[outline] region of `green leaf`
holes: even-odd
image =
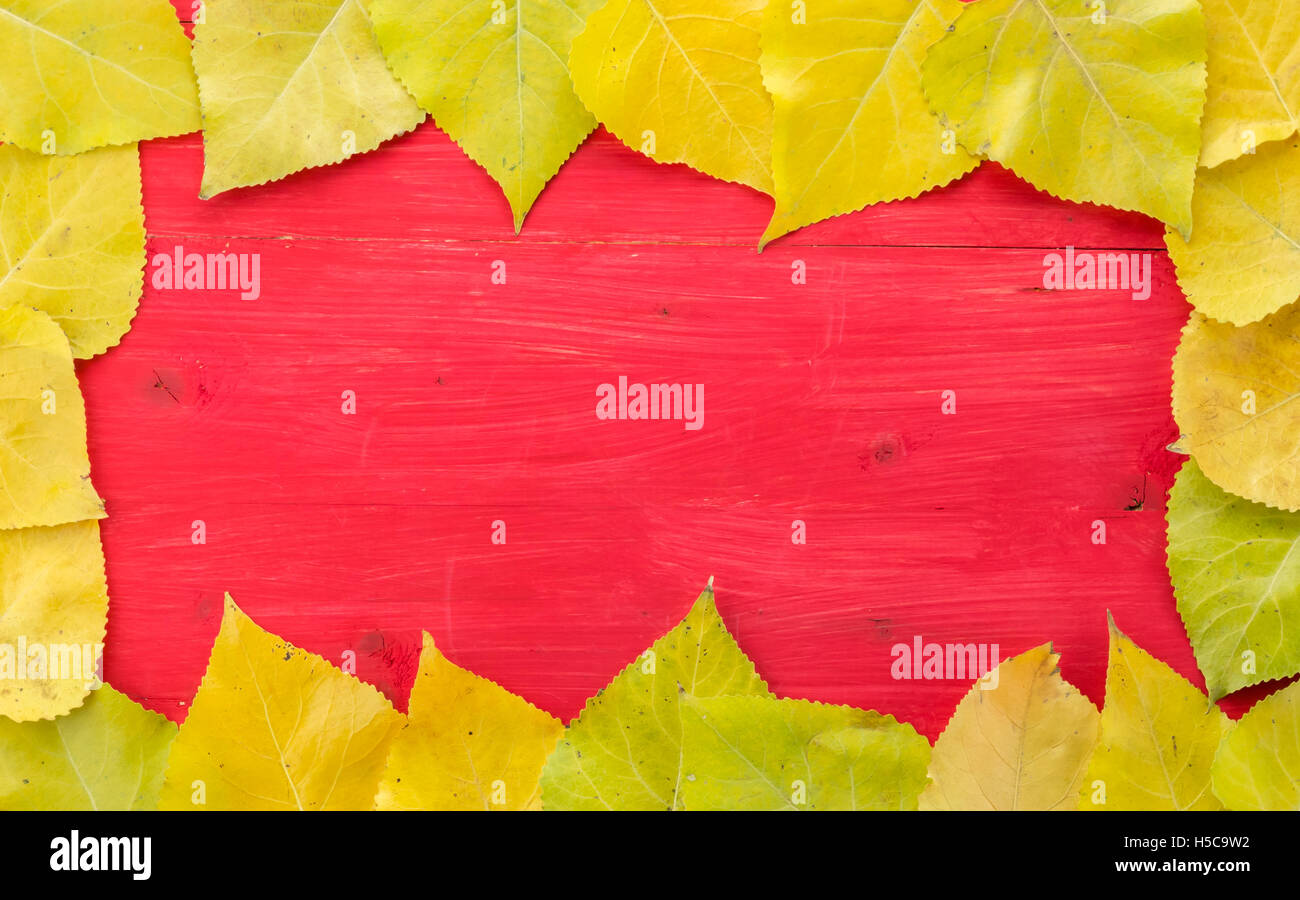
[[[687,698],[683,711],[683,764],[686,774],[682,794],[688,810],[913,810],[926,781],[931,745],[910,726],[875,712],[808,701],[755,696],[708,699]]]
[[[543,807],[550,809],[682,809],[683,766],[682,704],[686,695],[705,698],[726,695],[766,695],[766,686],[726,629],[715,607],[713,590],[706,588],[683,621],[655,643],[588,702],[547,761],[542,778]]]
[[[1300,682],[1295,682],[1256,703],[1237,723],[1234,729],[1220,745],[1212,766],[1213,791],[1225,807],[1234,810],[1300,810]]]

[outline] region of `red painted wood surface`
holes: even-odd
[[[755,252],[772,201],[753,191],[645,160],[600,131],[563,167],[516,238],[499,189],[429,122],[412,134],[348,163],[200,202],[201,140],[194,135],[142,147],[149,251],[260,253],[262,297],[243,301],[235,291],[146,290],[134,327],[118,348],[81,366],[94,479],[111,515],[102,526],[111,595],[106,680],[178,720],[202,677],[226,590],[263,626],[333,660],[354,649],[360,674],[404,708],[424,628],[450,657],[565,719],[686,611],[710,575],[726,622],[777,693],[881,709],[936,737],[970,682],[892,680],[890,647],[898,641],[995,642],[1005,657],[1052,639],[1066,676],[1099,703],[1104,689],[1107,608],[1139,643],[1202,686],[1164,572],[1164,500],[1178,458],[1163,449],[1177,433],[1169,414],[1170,360],[1187,313],[1155,223],[1136,215],[1057,201],[990,164],[949,189],[819,224]],[[1152,251],[1155,288],[1143,302],[1122,291],[1042,291],[1043,254],[1069,246]],[[704,384],[704,428],[689,432],[678,422],[596,420],[595,388],[618,379]],[[790,543],[792,519],[807,522],[807,546]],[[943,390],[957,392],[957,415],[940,415]],[[507,545],[489,541],[495,519],[507,522]],[[791,284],[792,261],[806,262],[807,284]],[[357,415],[340,412],[345,390],[357,393]],[[207,544],[191,543],[192,521],[205,521]],[[1094,520],[1106,522],[1107,544],[1091,543]],[[490,283],[495,260],[506,263],[507,284]]]

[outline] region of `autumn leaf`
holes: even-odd
[[[376,804],[377,809],[508,810],[540,808],[539,781],[543,765],[563,733],[563,723],[496,684],[451,663],[438,650],[426,632],[406,723],[392,741]]]
[[[716,608],[711,586],[701,594],[684,620],[659,640],[588,701],[579,717],[571,722],[562,741],[548,759],[542,777],[543,806],[548,809],[682,809],[683,767],[682,703],[685,695],[703,698],[727,695],[766,695],[766,686],[724,626]]]
[[[712,176],[771,193],[772,101],[763,85],[759,62],[759,33],[765,0],[610,0],[588,18],[586,28],[574,39],[568,62],[576,92],[591,113],[625,144],[662,163],[683,163]]]
[[[191,132],[201,127],[195,83],[189,57],[190,47],[171,4],[163,0],[76,0],[54,3],[44,0],[0,0],[0,90],[0,140],[41,154],[75,154],[106,145],[119,145]]]
[[[1097,741],[1099,714],[1091,702],[1058,674],[1059,656],[1046,643],[1001,663],[993,672],[976,682],[958,706],[946,729],[936,742],[930,764],[930,784],[921,795],[919,808],[933,810],[1075,810],[1088,762]]]
[[[1300,305],[1291,305],[1260,321],[1240,328],[1213,321],[1193,311],[1173,360],[1173,413],[1182,434],[1178,445],[1195,458],[1202,472],[1219,487],[1244,498],[1290,511],[1300,510],[1300,460],[1294,436],[1300,432],[1300,406],[1293,402],[1300,394],[1300,346],[1295,337],[1300,331]]]
[[[808,701],[758,696],[735,696],[701,699],[688,696],[682,710],[683,765],[686,775],[682,790],[686,810],[915,810],[918,796],[925,784],[930,745],[911,726],[875,712]]]
[[[22,305],[0,310],[0,529],[61,524],[105,517],[104,504],[90,484],[84,409],[67,338],[57,324],[46,314]]]
[[[1300,2],[1296,0],[1202,0],[1208,31],[1207,96],[1202,125],[1201,166],[1212,167],[1253,151],[1257,144],[1288,138],[1300,127],[1300,62],[1294,53],[1300,44]]]
[[[393,72],[441,128],[500,185],[512,209],[516,232],[544,186],[597,123],[573,91],[567,65],[570,44],[600,0],[503,0],[498,4],[473,0],[365,0],[378,40]]]
[[[1179,609],[1211,697],[1216,699],[1245,686],[1300,673],[1300,552],[1300,513],[1285,512],[1226,493],[1204,476],[1194,460],[1188,460],[1179,472],[1168,503],[1168,566]]]
[[[300,810],[371,808],[392,737],[400,727],[402,717],[375,688],[340,671],[322,658],[304,651],[259,628],[227,595],[223,619],[203,680],[174,745],[163,786],[161,804],[165,809]]]
[[[169,749],[178,729],[164,717],[140,706],[105,684],[91,693],[83,706],[67,716],[45,721],[19,724],[0,718],[0,810],[148,810],[156,808]]]
[[[1167,665],[1148,654],[1117,629],[1112,619],[1105,702],[1101,714],[1100,735],[1079,799],[1080,810],[1185,810],[1222,808],[1210,789],[1210,766],[1220,741],[1232,726],[1230,720],[1208,698]]]
[[[762,21],[762,78],[775,103],[773,149],[775,210],[762,243],[814,222],[857,210],[869,204],[911,197],[954,180],[974,168],[979,162],[954,143],[945,144],[942,128],[930,110],[921,89],[920,65],[927,47],[942,36],[964,5],[956,0],[882,0],[867,7],[858,0],[833,0],[808,7],[804,15],[793,14],[789,4],[770,2]]]
[[[1300,141],[1270,143],[1256,154],[1214,168],[1198,170],[1193,201],[1194,232],[1190,241],[1183,240],[1177,233],[1167,231],[1165,239],[1182,291],[1199,311],[1215,319],[1242,326],[1253,322],[1300,298],[1300,213],[1292,199],[1300,192]]]
[[[1300,682],[1294,682],[1257,702],[1239,721],[1220,746],[1212,766],[1213,791],[1226,808],[1233,810],[1300,810]]]
[[[1036,187],[1068,200],[1098,203],[1146,213],[1189,235],[1192,228],[1191,199],[1193,178],[1200,147],[1199,121],[1205,98],[1206,33],[1198,0],[1113,0],[1094,10],[1076,0],[980,0],[965,6],[952,31],[931,48],[922,66],[923,87],[935,112],[965,148],[1007,166]]]
[[[325,0],[297,3],[266,3],[259,0],[207,0],[204,23],[196,25],[193,55],[204,119],[205,163],[200,197],[208,198],[229,189],[277,180],[302,169],[336,163],[416,127],[425,115],[388,69],[359,0]]]
[[[0,147],[0,307],[18,304],[38,308],[50,315],[66,332],[74,357],[89,358],[116,344],[129,327],[142,292],[146,253],[138,153],[135,145],[96,150],[72,157],[39,156],[12,146]]]

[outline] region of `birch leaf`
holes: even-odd
[[[930,755],[930,744],[908,724],[877,712],[794,699],[748,696],[707,699],[688,698],[682,712],[685,781],[683,787],[684,806],[690,810],[915,810],[918,796],[926,782],[926,768]]]
[[[394,73],[439,126],[500,185],[512,209],[516,232],[542,189],[597,123],[574,92],[567,65],[570,44],[600,0],[504,0],[500,5],[474,0],[366,0],[378,41]]]
[[[1192,227],[1191,193],[1200,144],[1199,122],[1205,99],[1206,32],[1198,0],[1112,0],[1096,11],[1078,0],[980,0],[966,5],[952,31],[930,49],[922,68],[924,90],[935,112],[965,148],[1007,166],[1036,187],[1068,200],[1098,203],[1146,213],[1189,235]]]
[[[223,619],[203,680],[174,745],[163,786],[161,804],[165,809],[304,810],[371,809],[392,737],[400,727],[402,716],[371,686],[338,670],[323,658],[304,651],[261,629],[227,597]]]
[[[771,194],[772,102],[763,85],[759,62],[761,19],[766,0],[610,0],[588,18],[585,29],[574,39],[569,58],[571,77],[581,101],[619,140],[661,163],[685,163],[716,178],[745,184]]]
[[[1294,402],[1300,393],[1300,305],[1293,304],[1266,318],[1240,328],[1217,322],[1193,311],[1173,360],[1173,412],[1182,434],[1180,445],[1195,458],[1202,472],[1218,486],[1241,497],[1291,511],[1300,509],[1300,406]]]
[[[1220,801],[1230,810],[1300,810],[1300,682],[1294,682],[1257,702],[1238,722],[1219,748],[1212,766],[1213,790]]]
[[[867,8],[858,0],[829,0],[806,8],[806,21],[796,21],[788,3],[772,2],[763,17],[761,64],[764,82],[775,104],[773,150],[775,210],[763,238],[764,243],[816,221],[858,210],[869,204],[912,197],[964,175],[979,163],[954,142],[945,146],[943,130],[928,106],[921,88],[920,63],[928,46],[940,38],[964,6],[959,0],[881,0]]]
[[[686,695],[702,698],[727,695],[767,695],[766,686],[726,629],[717,611],[711,586],[701,594],[684,620],[659,640],[588,701],[581,714],[569,726],[562,741],[548,759],[542,777],[543,805],[548,809],[682,809],[683,767],[682,703]]]
[[[1194,460],[1186,461],[1178,474],[1168,504],[1168,566],[1179,610],[1211,697],[1216,699],[1248,685],[1300,673],[1300,543],[1300,513],[1285,512],[1226,493],[1204,476]]]
[[[438,650],[426,632],[416,680],[412,688],[407,722],[392,741],[376,804],[378,809],[511,810],[540,808],[539,781],[543,765],[563,733],[563,723],[501,687],[451,663]]]
[[[1001,663],[991,674],[976,682],[958,706],[946,729],[936,742],[930,765],[931,782],[920,798],[920,809],[989,810],[1075,810],[1087,765],[1097,740],[1099,714],[1091,702],[1058,674],[1059,655],[1052,652],[1050,644],[1044,644]]]
[[[1202,129],[1201,167],[1213,167],[1254,150],[1255,145],[1290,137],[1300,126],[1300,2],[1296,0],[1203,0],[1208,32],[1208,89]]]
[[[229,189],[277,180],[302,169],[337,163],[356,153],[371,151],[384,141],[417,127],[425,115],[388,69],[359,0],[317,0],[313,2],[267,3],[256,0],[207,0],[205,23],[196,25],[193,53],[204,120],[205,164],[200,196],[206,199]]]
[[[1082,809],[1141,810],[1222,809],[1210,789],[1210,766],[1220,742],[1231,726],[1230,720],[1206,696],[1162,662],[1149,655],[1118,630],[1111,619],[1105,703],[1101,713],[1100,738],[1090,763],[1078,806]]]
[[[164,717],[136,704],[124,695],[105,685],[92,692],[83,706],[67,716],[47,721],[19,724],[0,718],[0,810],[155,810],[169,751],[177,732],[176,726]]]
[[[0,715],[22,722],[62,716],[81,705],[92,688],[98,686],[108,604],[103,556],[97,520],[55,526],[0,530]]]
[[[89,358],[117,344],[130,325],[142,292],[146,252],[138,152],[135,146],[106,148],[71,157],[39,156],[12,146],[0,147],[0,307],[19,304],[44,310],[64,329],[76,358]]]
[[[0,90],[0,140],[42,154],[77,154],[100,146],[128,144],[148,139],[189,133],[201,127],[189,44],[171,4],[163,0],[77,0],[55,3],[44,0],[0,0]]]
[[[1218,320],[1246,326],[1300,298],[1300,211],[1293,200],[1300,192],[1300,141],[1275,142],[1260,149],[1258,153],[1214,168],[1198,170],[1193,204],[1194,232],[1189,242],[1173,232],[1166,232],[1165,242],[1176,268],[1179,284],[1189,300],[1200,312]]]
[[[0,529],[60,524],[105,517],[104,504],[90,484],[84,407],[67,338],[50,316],[22,305],[0,310]]]

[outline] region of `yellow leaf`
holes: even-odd
[[[71,157],[39,156],[12,146],[0,146],[0,307],[21,304],[44,310],[66,331],[74,357],[89,358],[116,344],[128,329],[142,292],[145,257],[145,233],[141,197],[141,181],[137,148],[133,146],[100,149]]]
[[[1300,432],[1300,406],[1295,401],[1300,395],[1300,305],[1291,305],[1268,317],[1240,328],[1213,321],[1193,311],[1173,361],[1173,412],[1182,434],[1179,444],[1196,459],[1202,472],[1220,488],[1244,498],[1291,511],[1300,510],[1300,458],[1296,437]]]
[[[418,673],[411,694],[407,721],[392,742],[375,806],[380,809],[509,810],[540,808],[539,781],[543,765],[563,733],[563,723],[501,687],[451,663],[436,649],[432,637],[425,633]]]
[[[84,409],[67,338],[50,316],[22,305],[0,310],[0,529],[57,524],[105,517],[104,505],[90,484]]]
[[[1087,810],[1199,810],[1223,808],[1210,790],[1210,766],[1220,742],[1232,726],[1230,720],[1208,698],[1164,663],[1146,653],[1116,628],[1112,619],[1110,623],[1110,648],[1105,701],[1101,715],[1100,738],[1079,797],[1079,808]]]
[[[763,85],[759,63],[759,32],[765,0],[610,0],[587,19],[586,28],[574,40],[569,58],[570,72],[579,97],[589,110],[625,144],[662,163],[684,163],[711,176],[771,192],[772,102]]]
[[[868,6],[857,0],[830,0],[807,7],[805,22],[794,16],[788,3],[770,2],[763,20],[761,63],[764,83],[775,101],[773,158],[776,207],[763,238],[764,243],[818,220],[855,211],[869,204],[907,198],[952,181],[974,168],[979,161],[945,137],[921,90],[920,66],[927,47],[940,38],[964,6],[959,0],[881,0]]]
[[[47,0],[0,0],[0,98],[0,139],[30,151],[47,154],[77,154],[93,148],[187,133],[200,128],[195,81],[189,58],[189,45],[172,5],[164,0],[73,0],[64,3]]]
[[[1006,165],[1035,186],[1065,199],[1105,204],[1146,213],[1188,234],[1192,231],[1191,192],[1200,145],[1199,122],[1205,98],[1206,35],[1198,0],[1112,0],[1093,10],[1078,0],[981,0],[966,5],[950,33],[932,47],[922,67],[924,89],[936,113],[967,149]]]
[[[97,685],[107,618],[108,598],[98,523],[92,520],[55,526],[0,530],[0,715],[22,722],[61,716],[81,705],[91,689]]]
[[[306,652],[259,628],[227,595],[224,615],[203,680],[173,748],[162,791],[162,809],[301,810],[371,808],[392,737],[400,727],[402,717],[374,687],[345,674],[320,657]]]
[[[1291,136],[1300,126],[1300,24],[1300,2],[1296,0],[1203,0],[1208,32],[1208,91],[1202,126],[1201,166],[1212,167],[1254,150],[1255,145]]]
[[[1300,682],[1294,682],[1256,703],[1239,721],[1220,746],[1212,766],[1213,790],[1223,804],[1231,810],[1300,810]]]
[[[1059,655],[1052,652],[1050,644],[1043,644],[1004,662],[973,686],[959,704],[947,727],[936,743],[930,764],[931,783],[921,795],[920,809],[993,810],[1074,810],[1089,759],[1097,741],[1099,714],[1091,702],[1058,674]]]
[[[544,186],[596,124],[573,90],[566,63],[571,42],[601,0],[503,0],[498,4],[474,0],[365,0],[378,41],[393,71],[440,127],[501,186],[512,208],[516,232]]]
[[[206,199],[229,189],[277,180],[305,168],[336,163],[416,127],[425,115],[388,69],[359,0],[320,0],[316,2],[268,3],[261,0],[207,0],[205,24],[196,25],[193,55],[204,119],[205,164],[200,196]]]

